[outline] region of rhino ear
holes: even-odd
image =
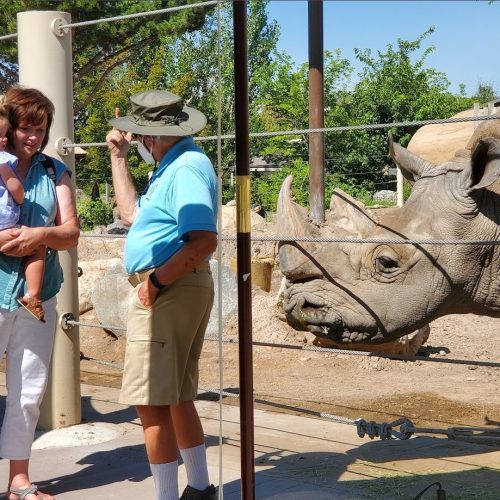
[[[432,169],[435,169],[436,165],[431,162],[422,159],[397,143],[395,143],[391,133],[388,133],[388,139],[389,151],[392,159],[399,167],[404,177],[412,184],[418,180],[423,175]]]
[[[336,188],[333,192],[330,204],[330,212],[328,216],[328,223],[335,228],[344,228],[351,232],[356,231],[360,235],[364,234],[375,225],[375,223],[366,209],[363,203],[358,201],[340,189]]]
[[[463,172],[467,175],[465,182],[469,191],[474,191],[482,189],[491,185],[497,181],[500,177],[500,140],[490,137],[479,140],[472,153],[471,160],[471,170]]]

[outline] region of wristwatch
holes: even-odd
[[[167,285],[161,284],[158,279],[155,273],[155,271],[153,271],[149,276],[149,278],[154,287],[158,289],[159,290],[165,289]]]

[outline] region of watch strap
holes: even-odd
[[[153,271],[149,276],[149,278],[154,287],[158,289],[158,290],[162,290],[167,287],[166,286],[166,285],[160,283],[156,275],[155,271]]]

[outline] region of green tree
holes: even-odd
[[[135,64],[141,61],[144,51],[155,50],[160,44],[160,36],[166,33],[179,35],[187,31],[194,31],[202,25],[205,17],[214,7],[186,9],[172,13],[106,22],[75,29],[73,40],[73,56],[75,96],[75,110],[77,114],[84,111],[95,94],[105,83],[108,76],[114,69],[124,65]],[[0,32],[5,33],[15,33],[17,29],[16,13],[31,10],[53,10],[69,12],[73,23],[152,11],[198,2],[193,0],[11,0],[2,4],[2,16],[0,16]],[[17,41],[10,39],[1,42],[2,48],[0,59],[0,90],[4,90],[8,86],[17,81]]]
[[[495,100],[499,95],[497,91],[494,88],[493,84],[489,83],[482,82],[478,84],[478,87],[476,92],[472,98],[481,105],[484,105],[491,101]]]
[[[176,36],[199,29],[214,7],[198,8],[102,23],[73,29],[73,70],[75,125],[75,138],[77,142],[92,142],[103,140],[109,127],[107,123],[114,114],[115,106],[127,108],[130,94],[158,84],[160,76],[158,55],[164,48],[162,40],[166,33]],[[13,33],[17,31],[16,13],[28,10],[53,10],[69,12],[73,23],[151,11],[199,2],[195,0],[11,0],[3,5],[0,20],[0,32]],[[89,179],[110,178],[110,169],[107,151],[101,148],[89,148],[86,157],[77,163],[77,176]],[[17,52],[17,40],[0,40],[0,92],[18,80]],[[133,174],[138,173],[137,178],[144,184],[145,175],[137,160],[132,159]]]
[[[353,125],[379,123],[386,123],[445,118],[471,106],[471,99],[452,94],[449,90],[450,83],[444,74],[433,68],[425,68],[426,57],[434,50],[433,46],[423,48],[424,41],[435,30],[431,27],[416,40],[410,41],[398,39],[396,47],[389,43],[385,52],[378,51],[375,57],[369,49],[355,49],[356,56],[363,65],[359,80],[351,94],[344,94],[337,104],[344,110],[336,112],[342,119],[342,123],[348,122]],[[329,171],[343,174],[345,179],[355,177],[367,190],[386,188],[387,179],[382,176],[383,167],[391,162],[387,151],[387,129],[375,129],[328,135],[325,142],[326,155],[333,160],[327,167]],[[406,146],[417,127],[404,127],[391,130],[396,140]]]
[[[208,125],[201,133],[201,137],[216,135],[219,112],[219,91],[220,95],[221,134],[233,134],[235,130],[234,72],[232,3],[221,3],[220,16],[220,24],[217,10],[208,16],[203,27],[195,33],[187,33],[180,37],[167,36],[162,40],[166,48],[162,53],[162,76],[160,82],[161,86],[169,88],[189,101],[191,105],[203,111],[208,118]],[[261,116],[261,96],[266,85],[279,33],[277,22],[269,22],[266,9],[267,1],[253,0],[248,3],[248,24],[247,28],[248,48],[250,127],[252,131],[262,131]],[[223,201],[227,201],[234,196],[234,191],[230,184],[230,174],[235,168],[234,141],[224,140],[222,144]],[[217,156],[217,145],[215,141],[206,141],[201,144],[215,163]],[[259,147],[252,141],[251,148],[251,155],[257,154]]]

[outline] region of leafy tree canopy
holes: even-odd
[[[202,24],[205,17],[214,7],[186,9],[172,13],[150,16],[141,16],[136,18],[96,24],[76,29],[73,38],[73,59],[75,94],[75,109],[78,114],[92,99],[96,91],[100,89],[113,69],[125,64],[136,64],[140,61],[142,52],[147,48],[159,48],[161,35],[168,33],[177,35],[198,29]],[[2,14],[0,18],[0,31],[4,33],[15,33],[17,29],[16,13],[31,10],[49,10],[69,12],[73,23],[101,19],[130,14],[153,11],[190,3],[197,3],[195,0],[139,0],[10,0],[2,5]],[[17,81],[17,40],[3,40],[0,61],[0,91],[8,86]]]
[[[77,143],[103,140],[116,105],[128,113],[130,95],[149,88],[168,88],[208,115],[208,127],[199,135],[217,135],[219,126],[222,134],[233,134],[235,129],[232,2],[223,2],[218,8],[188,9],[174,13],[101,24],[75,29],[73,37],[74,93]],[[353,84],[354,66],[338,51],[324,52],[325,127],[445,118],[472,106],[473,101],[483,104],[496,96],[491,83],[481,83],[474,98],[465,98],[465,87],[457,96],[449,91],[450,83],[443,72],[425,66],[427,57],[435,49],[427,43],[435,28],[431,27],[414,41],[399,39],[374,55],[370,49],[356,49],[355,53],[362,66]],[[280,26],[268,19],[266,0],[251,0],[248,4],[249,129],[253,132],[308,129],[308,64],[296,67],[289,55],[276,49]],[[325,134],[325,179],[327,196],[336,185],[352,194],[365,198],[371,192],[391,186],[382,171],[390,163],[386,142],[387,130],[378,129]],[[270,176],[254,175],[252,179],[252,201],[273,212],[279,187],[285,173],[294,173],[301,180],[295,184],[297,199],[307,201],[308,134],[251,139],[250,155],[263,157],[284,167],[282,171]],[[4,33],[16,32],[16,12],[35,9],[70,11],[73,22],[98,19],[186,4],[185,0],[12,0],[5,5],[0,24]],[[201,144],[223,174],[223,202],[235,196],[230,175],[235,169],[234,140],[223,140],[219,148],[214,140]],[[77,177],[89,179],[110,178],[109,156],[105,148],[88,148],[88,155],[77,166]],[[16,41],[0,41],[0,91],[17,80]],[[132,154],[129,162],[139,190],[146,184],[148,167]],[[403,127],[391,131],[396,139],[406,146],[415,129]]]

